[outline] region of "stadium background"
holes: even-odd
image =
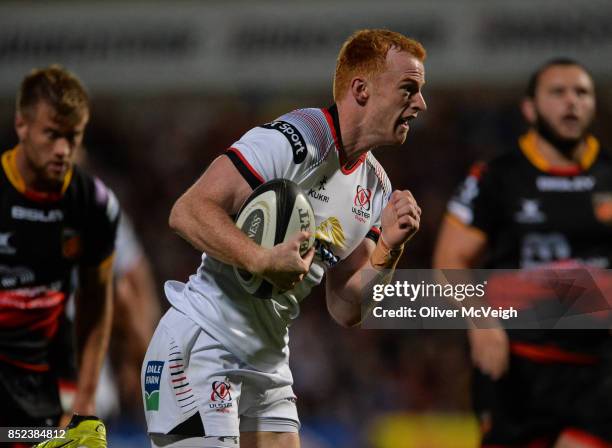
[[[429,268],[434,239],[449,195],[474,159],[491,156],[512,145],[523,126],[517,104],[531,70],[543,61],[556,56],[574,56],[591,68],[597,85],[598,114],[594,132],[608,149],[612,141],[612,3],[604,1],[537,1],[431,0],[360,2],[346,0],[329,2],[165,2],[129,1],[3,2],[0,6],[0,137],[3,151],[17,143],[13,129],[14,97],[21,77],[32,68],[58,62],[79,74],[92,95],[92,117],[85,140],[94,171],[115,190],[137,231],[154,268],[160,297],[164,279],[187,279],[199,262],[199,254],[167,229],[167,217],[173,201],[200,175],[210,161],[252,126],[264,123],[293,108],[329,106],[335,56],[343,39],[355,29],[366,27],[386,27],[421,40],[428,51],[425,96],[430,109],[413,122],[407,142],[399,149],[375,152],[395,187],[410,188],[423,209],[422,229],[410,244],[400,268]],[[292,363],[305,447],[475,447],[476,423],[470,418],[467,391],[469,376],[464,333],[454,331],[384,332],[341,329],[330,321],[320,291],[303,303],[303,314],[291,330]],[[139,418],[125,411],[109,419],[111,447],[147,446]]]

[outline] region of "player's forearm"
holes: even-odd
[[[388,283],[394,274],[394,269],[382,271],[376,270],[369,262],[366,267],[357,271],[343,282],[329,287],[326,292],[328,296],[328,309],[333,318],[339,323],[344,326],[349,327],[355,326],[361,323],[363,315],[367,313],[370,307],[374,305],[370,295],[373,284]]]
[[[262,248],[253,242],[237,228],[225,210],[210,199],[200,199],[197,205],[181,198],[172,209],[169,222],[171,228],[196,248],[218,260],[247,270],[251,272],[259,272],[263,254]]]
[[[110,280],[106,286],[100,294],[88,294],[84,291],[85,295],[77,306],[76,319],[79,369],[76,393],[74,403],[74,412],[85,415],[95,414],[95,395],[100,372],[107,349],[110,336],[112,320],[112,284]],[[86,306],[82,304],[88,302]]]

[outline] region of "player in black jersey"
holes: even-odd
[[[19,144],[1,155],[0,184],[0,394],[2,398],[0,409],[0,426],[36,426],[57,425],[62,412],[58,392],[59,374],[69,370],[71,354],[61,350],[65,327],[64,306],[74,288],[70,273],[78,268],[79,278],[76,312],[76,335],[79,372],[72,411],[85,415],[95,412],[94,397],[102,360],[108,343],[112,306],[111,298],[113,250],[119,209],[113,193],[99,180],[90,176],[72,163],[74,153],[81,145],[89,114],[89,100],[84,88],[76,77],[58,65],[33,71],[24,78],[18,95],[15,123]]]
[[[433,263],[439,268],[553,268],[560,265],[607,269],[612,266],[612,158],[588,132],[595,114],[595,97],[592,79],[583,66],[573,60],[557,59],[545,64],[532,75],[522,107],[523,114],[530,126],[528,133],[519,139],[518,148],[487,163],[476,164],[449,204],[447,217],[441,228]],[[611,334],[606,330],[554,331],[506,331],[501,328],[470,330],[468,334],[475,369],[474,388],[474,403],[483,424],[483,446],[609,447],[612,442],[612,370],[610,364]]]

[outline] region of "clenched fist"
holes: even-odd
[[[413,196],[408,190],[395,190],[392,194],[388,203],[382,213],[381,225],[382,227],[382,237],[385,243],[392,249],[400,247],[418,231],[420,222],[421,210]]]

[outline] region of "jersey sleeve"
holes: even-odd
[[[118,200],[112,191],[99,178],[93,178],[93,191],[91,195],[89,207],[89,213],[85,236],[84,247],[84,252],[81,261],[81,265],[90,267],[97,265],[110,256],[114,251],[116,235],[120,212]]]
[[[496,215],[496,195],[497,187],[495,183],[495,177],[490,166],[483,162],[478,162],[472,166],[465,180],[460,184],[447,206],[447,212],[462,223],[467,226],[473,227],[482,231],[487,234],[491,233],[495,225]]]
[[[295,180],[301,167],[305,166],[308,153],[306,142],[296,127],[286,121],[274,121],[274,122],[252,129],[243,136],[224,153],[229,157],[238,170],[253,189],[266,182],[278,178],[286,178]]]
[[[119,278],[123,276],[134,267],[139,260],[144,256],[143,249],[141,246],[132,223],[126,214],[122,213],[120,217],[117,231],[113,269],[115,278]]]

